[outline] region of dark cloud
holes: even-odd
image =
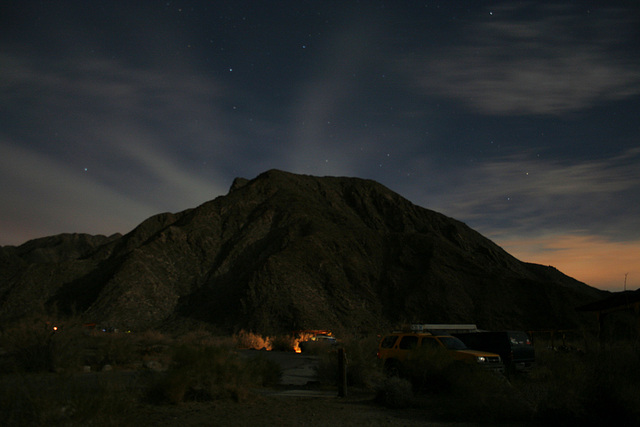
[[[525,2],[512,2],[497,6],[486,6],[479,20],[462,25],[466,40],[463,44],[446,47],[436,54],[430,53],[421,58],[407,57],[404,63],[420,87],[430,93],[453,98],[485,114],[503,115],[508,114],[564,114],[589,108],[602,103],[640,95],[640,59],[621,46],[628,42],[628,36],[640,27],[640,15],[631,15],[624,9],[598,7],[591,10],[578,6]]]
[[[637,4],[596,2],[588,6],[567,2],[378,2],[366,5],[305,1],[269,7],[246,1],[131,3],[105,1],[96,4],[70,0],[63,2],[12,2],[3,10],[0,40],[0,163],[0,244],[18,244],[32,238],[64,232],[125,233],[154,213],[189,209],[226,192],[235,176],[253,177],[270,167],[318,175],[344,175],[375,179],[420,205],[460,219],[526,260],[571,267],[579,279],[608,287],[604,274],[590,271],[580,278],[579,259],[593,259],[595,253],[629,253],[640,247],[640,188],[637,115],[640,107],[640,12]],[[615,271],[635,262],[620,255],[600,270]]]
[[[535,155],[511,156],[480,163],[468,170],[467,174],[458,181],[460,190],[448,195],[441,195],[441,206],[456,217],[464,218],[484,228],[494,228],[493,235],[499,235],[497,224],[505,225],[503,232],[509,235],[525,235],[559,230],[558,223],[565,233],[591,231],[614,240],[640,240],[640,212],[628,195],[638,194],[640,190],[640,150],[633,149],[613,157],[577,163],[539,158]]]

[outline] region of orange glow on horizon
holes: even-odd
[[[554,235],[528,239],[503,241],[499,244],[508,252],[521,261],[553,266],[565,274],[589,285],[600,289],[612,291],[624,291],[625,274],[627,274],[626,290],[634,290],[640,288],[640,242],[613,242],[594,236]]]

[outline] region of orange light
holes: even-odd
[[[295,335],[293,348],[296,353],[300,353],[303,351],[300,347],[300,342],[312,341],[316,341],[316,336],[321,335],[332,336],[332,332],[327,330],[303,330],[292,333]]]

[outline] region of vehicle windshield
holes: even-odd
[[[528,335],[524,332],[509,332],[509,338],[512,346],[530,346],[531,342]]]
[[[445,336],[447,337],[439,337],[439,339],[446,348],[450,350],[463,350],[467,349],[466,345],[459,339],[455,337],[449,336]]]

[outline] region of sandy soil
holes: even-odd
[[[414,409],[393,410],[375,405],[373,401],[374,395],[369,392],[356,392],[343,399],[329,391],[312,397],[296,396],[268,391],[260,391],[244,402],[220,401],[205,403],[191,403],[174,406],[145,406],[132,418],[139,419],[141,424],[161,426],[272,426],[430,426],[463,426],[471,424],[445,423],[429,420],[425,411]]]
[[[238,401],[229,399],[200,402],[189,402],[176,405],[146,402],[144,397],[130,401],[124,396],[126,403],[117,407],[114,412],[104,411],[94,425],[131,426],[252,426],[463,426],[472,424],[439,422],[437,417],[438,403],[431,400],[418,408],[391,409],[375,404],[375,393],[370,390],[349,388],[347,397],[338,397],[337,388],[320,386],[311,367],[317,363],[317,357],[275,353],[271,356],[282,365],[285,382],[279,386],[252,390]],[[22,375],[13,374],[0,377],[0,390],[21,390],[20,399],[33,397],[55,404],[65,400],[57,397],[67,393],[75,399],[82,393],[92,394],[103,388],[103,384],[112,384],[132,390],[145,388],[154,377],[134,371],[119,371],[78,373],[67,376],[50,373]],[[4,409],[16,410],[20,405],[3,405]],[[49,413],[62,414],[64,408],[60,407]],[[101,403],[94,399],[87,399],[90,404]],[[48,406],[39,405],[43,411],[51,410]],[[30,418],[17,416],[16,420],[27,420]],[[9,397],[12,393],[2,393],[3,397]],[[58,425],[77,425],[71,422]]]

